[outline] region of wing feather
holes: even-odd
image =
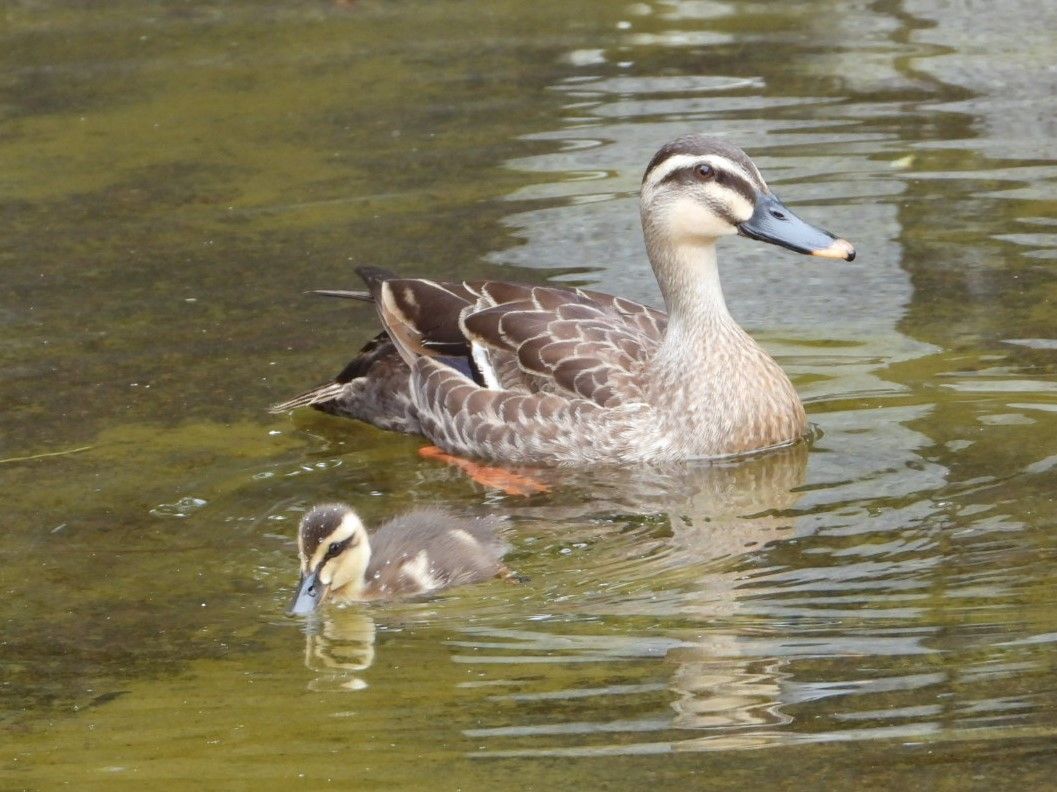
[[[500,458],[545,459],[549,448],[569,443],[565,434],[575,426],[597,425],[605,411],[647,408],[643,371],[661,342],[668,320],[663,313],[635,302],[588,290],[487,281],[447,283],[425,279],[395,278],[380,270],[363,274],[388,335],[401,357],[411,366],[411,397],[424,434],[450,450]]]
[[[610,405],[615,396],[622,394],[626,400],[641,401],[643,397],[639,374],[655,350],[658,343],[635,327],[615,326],[601,321],[589,312],[577,312],[585,319],[557,318],[543,312],[520,312],[504,315],[495,323],[494,319],[503,306],[490,309],[491,332],[473,334],[473,343],[488,346],[492,358],[513,356],[521,371],[533,378],[524,389],[533,392],[563,392],[567,395],[583,397],[602,405]],[[472,314],[464,320],[468,329],[480,328],[485,322],[476,325]],[[595,372],[589,377],[578,377],[579,373],[588,370]],[[510,382],[511,378],[508,373],[501,381]]]
[[[433,359],[423,357],[417,359],[412,368],[412,390],[424,432],[435,442],[451,452],[492,458],[538,462],[563,460],[560,450],[569,440],[564,434],[605,419],[603,407],[582,398],[573,398],[546,393],[526,393],[481,389],[463,376]]]

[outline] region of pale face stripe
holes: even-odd
[[[643,186],[643,190],[653,190],[674,172],[703,163],[710,165],[718,170],[724,170],[740,176],[749,183],[763,189],[767,188],[757,169],[753,166],[751,172],[739,163],[720,155],[711,154],[707,155],[698,155],[678,154],[669,157],[656,165],[646,176]]]
[[[714,212],[724,217],[732,226],[745,221],[752,216],[754,209],[754,204],[748,201],[740,192],[716,185],[712,189],[725,190],[721,199],[710,203]]]

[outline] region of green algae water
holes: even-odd
[[[976,0],[880,2],[409,3],[14,2],[0,7],[0,490],[5,525],[0,535],[0,789],[109,788],[122,781],[168,788],[523,789],[1049,789],[1057,772],[1057,504],[1057,146],[1052,113],[1056,12],[1043,0],[1011,0],[999,16]],[[851,264],[804,258],[740,238],[720,243],[723,284],[732,313],[791,373],[817,430],[812,444],[729,465],[542,473],[551,490],[522,498],[487,489],[416,453],[421,441],[312,413],[271,417],[266,407],[335,374],[377,327],[370,307],[306,297],[311,288],[358,288],[353,266],[367,263],[411,274],[579,284],[657,303],[638,227],[637,182],[656,147],[689,130],[724,136],[748,150],[775,191],[803,216],[854,241],[860,255]],[[295,526],[306,506],[335,498],[352,502],[370,525],[412,504],[433,503],[462,514],[502,513],[522,584],[488,583],[424,601],[335,609],[307,622],[283,615],[296,580]]]

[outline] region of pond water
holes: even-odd
[[[1057,236],[1056,5],[1040,0],[934,2],[531,2],[22,2],[0,8],[0,401],[0,483],[6,529],[0,535],[0,787],[33,789],[106,787],[122,779],[174,788],[257,788],[291,784],[363,789],[639,789],[646,785],[757,789],[1050,788],[1057,773]],[[416,453],[422,441],[319,415],[269,416],[267,406],[334,375],[377,325],[369,308],[305,297],[310,288],[356,288],[353,265],[369,263],[408,273],[583,284],[655,303],[657,295],[642,247],[635,200],[640,173],[658,145],[688,130],[722,135],[747,149],[777,192],[800,213],[856,242],[854,263],[808,259],[739,238],[720,245],[724,286],[732,311],[793,376],[818,432],[812,444],[732,465],[549,474],[552,490],[524,498],[487,489]],[[370,523],[418,503],[507,515],[512,564],[527,580],[454,590],[436,600],[333,610],[309,622],[283,615],[296,579],[294,528],[306,506],[333,498],[352,501]]]

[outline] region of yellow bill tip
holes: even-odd
[[[854,260],[856,253],[854,248],[851,243],[846,240],[837,238],[827,247],[812,251],[812,255],[820,257],[850,261]]]

